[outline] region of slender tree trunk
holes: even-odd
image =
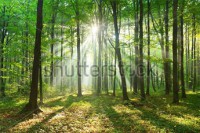
[[[40,81],[40,104],[43,104],[43,82],[42,73],[43,75],[42,70],[42,58],[41,58],[40,59],[40,67],[39,71],[40,73],[39,77]],[[41,54],[40,56],[41,57]]]
[[[139,35],[138,37],[139,30],[138,17],[139,7],[138,0],[135,1],[137,2],[133,1],[135,9],[135,35],[134,39],[135,43],[135,63],[134,78],[134,93],[137,94],[138,90],[138,80],[139,82],[138,75],[138,64],[139,60],[138,62],[139,50],[138,45]]]
[[[63,72],[63,45],[64,41],[63,34],[63,24],[64,22],[62,18],[61,23],[61,32],[60,30],[61,36],[61,44],[60,42],[61,47],[61,51],[60,55],[61,59],[61,89],[60,89],[62,93],[63,91],[63,75],[64,77]]]
[[[50,68],[51,66],[50,79],[50,85],[53,86],[54,78],[54,39],[55,35],[54,34],[55,30],[54,32],[55,28],[55,24],[56,16],[55,12],[53,12],[52,16],[51,25],[52,23],[51,32],[51,41],[52,39],[51,48],[51,64]]]
[[[116,73],[117,69],[116,71],[117,59],[116,50],[115,48],[115,52],[114,55],[115,53],[114,62],[115,69],[114,72],[114,76],[113,89],[113,96],[116,96]]]
[[[139,5],[140,3],[140,22],[139,20],[140,28],[140,36],[139,34],[140,38],[140,42],[139,49],[140,58],[139,62],[140,68],[139,68],[140,70],[139,75],[140,73],[139,78],[140,86],[141,96],[141,100],[145,100],[145,96],[144,85],[144,79],[143,70],[144,72],[143,67],[143,0],[140,0]]]
[[[28,23],[29,19],[28,21],[29,12],[30,4],[30,0],[28,0],[27,5],[27,10],[26,8],[27,12],[27,14],[26,18],[27,16],[25,24],[26,29],[25,36],[26,40],[25,38],[26,45],[26,49],[25,53],[26,61],[25,66],[26,66],[25,70],[28,75],[30,70],[29,69],[29,63],[30,63],[29,59],[30,61],[29,56],[30,58],[29,53],[29,24]],[[29,75],[28,77],[30,77]]]
[[[186,84],[187,88],[188,86],[189,77],[188,79],[189,70],[188,72],[189,68],[188,69],[189,65],[188,66],[189,62],[188,61],[189,61],[188,56],[188,24],[186,24],[185,38],[185,48],[186,58],[186,62],[188,62],[188,63],[185,63],[186,73]]]
[[[4,72],[2,71],[4,68],[4,44],[6,36],[6,31],[7,33],[6,28],[6,19],[5,21],[6,17],[6,6],[3,6],[3,17],[1,18],[5,19],[3,21],[3,27],[1,32],[2,36],[1,34],[1,40],[0,55],[1,59],[0,60],[1,60],[0,65],[1,70],[0,71],[0,86],[1,96],[3,97],[7,96],[5,94],[5,83],[3,78],[4,74]]]
[[[161,16],[161,8],[160,8],[160,4],[159,4],[159,10],[158,10],[158,14],[159,14],[159,26],[161,27],[159,28],[160,30],[159,30],[161,35],[161,38],[160,38],[160,45],[161,45],[162,57],[164,63],[163,63],[163,68],[164,68],[164,76],[165,76],[165,82],[167,83],[165,85],[167,85],[165,86],[165,92],[166,92],[166,94],[169,94],[169,88],[168,87],[169,87],[169,77],[166,76],[170,76],[168,75],[169,72],[168,72],[169,70],[168,70],[168,60],[167,59],[166,56],[169,56],[169,48],[168,48],[169,46],[167,46],[168,44],[164,45],[165,43],[164,40],[167,39],[166,42],[170,42],[168,41],[168,20],[166,20],[166,17],[168,19],[168,14],[166,15],[166,13],[165,13],[165,24],[166,24],[166,21],[167,21],[167,25],[165,25],[165,29],[167,30],[165,31],[166,32],[166,38],[164,38],[164,26],[162,21],[162,16]],[[166,6],[168,8],[168,2]],[[165,48],[167,48],[166,50]],[[166,53],[167,51],[168,53]],[[167,9],[168,10],[168,9]],[[168,11],[167,11],[168,12]]]
[[[184,31],[183,27],[184,23],[183,17],[184,5],[184,1],[182,1],[181,8],[181,13],[180,17],[181,25],[180,24],[181,28],[180,27],[181,31],[181,78],[180,76],[181,80],[181,86],[182,94],[182,98],[186,98],[185,87],[184,71],[184,35],[183,31],[184,33],[183,29]]]
[[[148,40],[148,54],[147,69],[147,84],[146,95],[148,95],[149,97],[150,93],[150,0],[148,0],[148,9],[147,24],[147,30],[148,38],[147,36]]]
[[[73,64],[72,64],[72,61],[73,61],[73,54],[74,54],[73,45],[74,45],[74,32],[73,32],[73,27],[72,26],[70,27],[70,34],[71,34],[71,46],[70,46],[70,52],[71,52],[71,61],[70,61],[70,65],[72,67]],[[71,93],[74,91],[74,81],[73,81],[73,76],[70,76],[70,82],[71,82],[71,90],[70,91],[71,91]],[[73,69],[73,68],[72,69]]]
[[[116,50],[116,54],[118,58],[118,65],[120,72],[121,79],[122,85],[123,96],[123,100],[129,100],[127,93],[127,88],[126,83],[125,74],[123,66],[123,62],[122,60],[120,48],[119,35],[118,21],[117,16],[117,1],[115,0],[111,2],[113,13],[114,26],[115,32],[115,36]]]
[[[196,90],[196,16],[197,15],[193,14],[193,51],[192,49],[193,53],[193,56],[192,67],[193,65],[192,69],[193,67],[192,80],[193,81],[192,84],[193,82],[192,88],[194,93]]]
[[[96,46],[97,48],[95,41],[95,37],[93,37],[94,51],[94,56],[93,65],[96,66],[97,66],[97,59],[96,61],[97,58],[97,54],[96,56],[97,50]],[[97,89],[97,79],[95,75],[93,78],[93,88],[96,95]]]
[[[24,107],[23,111],[29,111],[33,113],[38,113],[40,110],[38,106],[37,100],[38,96],[38,88],[39,72],[40,64],[41,46],[41,38],[43,23],[43,0],[38,0],[37,13],[37,18],[36,33],[35,44],[34,55],[33,68],[32,73],[32,77],[31,90],[28,104]]]
[[[57,54],[55,53],[54,53],[55,37],[55,26],[57,15],[57,11],[56,11],[58,7],[59,1],[57,0],[53,1],[55,0],[52,0],[53,5],[52,10],[53,10],[51,18],[51,42],[52,40],[51,47],[51,58],[50,73],[50,85],[53,86],[54,80],[54,70],[55,72],[54,67],[54,54]]]
[[[97,94],[98,96],[101,92],[102,86],[102,0],[99,0],[98,8],[98,12],[99,16],[98,15],[99,22],[98,27],[99,25],[98,32],[98,42],[99,46],[98,57],[98,66],[99,70],[98,77],[98,83]]]
[[[152,89],[153,87],[154,92],[156,92],[155,83],[154,76],[152,68],[150,71],[152,84]]]
[[[108,50],[107,41],[108,40],[104,39],[105,45],[105,49],[104,47],[105,50],[105,54],[104,52],[105,58],[105,70],[104,74],[105,72],[104,77],[104,85],[106,92],[107,96],[109,94],[109,90],[107,89],[109,89],[108,82],[109,82],[108,79],[109,81],[108,76],[108,52],[107,48]],[[107,32],[107,31],[106,30],[106,32]]]
[[[190,88],[191,84],[191,76],[190,78],[191,74],[190,76],[191,72],[191,68],[190,70],[191,66],[191,62],[190,57],[191,59],[190,54],[191,50],[190,49],[190,35],[189,26],[188,24],[187,34],[187,38],[188,36],[187,41],[187,55],[188,59],[187,62],[189,63],[186,63],[188,67],[187,68],[188,72],[187,73],[188,79],[187,80],[188,84],[188,88]]]
[[[178,87],[178,69],[177,54],[177,12],[178,4],[178,0],[174,0],[173,3],[173,103],[179,103]]]
[[[168,25],[169,19],[168,15],[169,13],[169,0],[166,0],[166,4],[165,19],[165,42],[166,40],[165,49],[166,59],[167,61],[165,63],[165,70],[166,68],[165,72],[166,70],[165,79],[165,91],[166,95],[169,95],[171,88],[171,66],[169,61],[168,60],[170,59],[169,48],[169,32],[168,34],[169,30],[169,23]]]
[[[190,70],[191,68],[190,72],[191,70],[190,77],[190,88],[193,89],[194,82],[194,78],[193,75],[194,77],[193,71],[194,73],[194,23],[195,25],[194,18],[194,14],[192,17],[192,22],[193,20],[192,24],[193,28],[192,29],[192,40],[191,53],[190,51],[191,55],[191,65]]]
[[[76,1],[76,16],[77,20],[76,18],[77,30],[77,55],[78,59],[77,62],[77,66],[78,80],[78,97],[82,96],[81,80],[81,66],[80,68],[81,62],[81,57],[80,53],[81,55],[80,50],[80,17],[79,8],[78,1]]]
[[[130,39],[128,40],[129,48],[129,53],[130,59],[129,57],[130,67],[129,75],[130,85],[130,92],[132,92],[133,86],[133,74],[132,76],[133,72],[133,67],[132,63],[133,59],[132,52],[132,44]],[[128,32],[128,36],[131,37],[130,24],[130,18],[128,18],[128,23],[127,28]]]

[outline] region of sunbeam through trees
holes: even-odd
[[[200,1],[198,0],[0,0],[0,132],[39,132],[96,133],[109,132],[124,133],[147,132],[200,132],[200,44]]]

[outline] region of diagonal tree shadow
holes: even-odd
[[[61,98],[48,102],[42,106],[44,106],[51,107],[56,104],[63,106],[64,107],[60,109],[55,112],[54,112],[50,114],[44,119],[43,118],[42,122],[40,122],[31,127],[28,131],[33,131],[35,129],[41,124],[41,125],[45,123],[53,117],[58,113],[63,111],[64,109],[68,107],[73,103],[74,97],[75,96],[70,95],[70,97],[69,95],[65,101],[60,101],[63,99]],[[16,126],[17,125],[22,122],[33,118],[33,115],[25,114],[17,114],[14,116],[12,116],[12,119],[17,119],[15,120],[16,122],[10,126],[6,128],[0,130],[2,132],[8,132],[11,128]]]
[[[95,113],[100,114],[105,114],[108,119],[109,117],[109,119],[112,124],[114,128],[114,132],[120,133],[120,132],[124,133],[128,133],[137,132],[133,130],[135,130],[130,124],[134,125],[138,125],[137,126],[141,132],[147,132],[147,130],[145,128],[141,127],[139,122],[131,118],[129,114],[123,113],[121,114],[116,111],[113,107],[113,106],[118,105],[124,104],[123,103],[120,97],[115,97],[106,95],[102,95],[97,97],[89,95],[89,96],[84,97],[78,101],[82,100],[81,101],[89,102],[95,110]]]
[[[148,121],[155,126],[161,129],[166,129],[166,131],[170,131],[178,133],[187,132],[193,133],[194,132],[200,132],[200,129],[196,128],[195,127],[191,125],[187,125],[177,122],[176,122],[172,119],[170,120],[163,117],[162,116],[163,111],[162,113],[161,111],[160,115],[156,110],[151,109],[153,110],[146,109],[142,107],[138,107],[136,108],[142,112],[141,119]],[[129,106],[130,109],[132,109],[134,108]],[[167,114],[165,115],[169,115],[169,116],[171,115]],[[181,117],[180,115],[179,117]]]
[[[29,128],[27,132],[31,132],[39,128],[47,122],[57,114],[63,111],[67,108],[73,103],[76,98],[74,96],[70,95],[71,96],[68,96],[67,100],[63,102],[60,102],[61,99],[55,100],[57,101],[53,101],[51,102],[56,102],[57,104],[58,100],[60,104],[65,106],[62,107],[62,108],[50,114],[44,119],[40,122],[34,125],[30,128]],[[50,104],[51,106],[54,105],[56,104],[54,103],[47,103]]]
[[[149,122],[150,125],[157,127],[156,131],[160,129],[164,129],[167,133],[167,131],[178,132],[200,132],[200,129],[191,125],[188,125],[168,119],[162,116],[162,112],[161,114],[152,107],[139,107],[131,105],[127,106],[123,103],[120,97],[114,97],[106,95],[97,96],[91,95],[85,95],[80,98],[78,97],[72,96],[68,96],[68,98],[64,101],[61,99],[57,99],[48,103],[48,104],[44,106],[48,106],[52,107],[57,104],[63,107],[55,112],[54,112],[50,114],[40,122],[34,125],[30,128],[29,128],[27,132],[32,132],[37,130],[45,124],[52,118],[57,114],[63,111],[75,102],[80,102],[82,101],[90,103],[94,110],[96,114],[105,114],[112,124],[114,128],[114,132],[127,132],[125,133],[132,132],[148,132],[149,128],[144,126],[146,125],[145,124],[141,124],[140,121],[141,120],[148,122]],[[114,108],[113,107],[117,105],[120,106],[122,105],[126,107],[131,110],[138,110],[142,113],[137,116],[139,118],[134,118],[131,116],[137,115],[133,113],[120,112],[120,113]],[[88,119],[93,116],[89,115],[88,115],[86,119]],[[175,114],[178,117],[182,117],[180,114],[180,116]],[[169,116],[171,115],[167,114],[165,114]],[[182,106],[186,106],[184,105],[179,105]],[[191,106],[187,106],[188,108]]]

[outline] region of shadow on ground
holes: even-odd
[[[43,117],[43,119],[26,129],[21,129],[22,132],[115,132],[119,133],[140,132],[200,132],[200,125],[199,108],[200,103],[196,102],[200,99],[200,96],[196,94],[188,94],[188,99],[181,99],[180,105],[174,105],[170,103],[171,97],[162,96],[148,97],[146,102],[143,103],[144,106],[137,106],[139,103],[135,105],[123,102],[120,97],[114,97],[106,95],[97,96],[91,95],[86,95],[80,98],[72,95],[68,96],[67,98],[63,97],[59,97],[50,100],[45,103],[41,108],[47,109],[51,109],[56,108],[54,111]],[[15,127],[14,130],[7,130],[13,132],[19,131],[19,127]],[[138,101],[137,99],[133,99],[134,101]]]

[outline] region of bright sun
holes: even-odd
[[[92,25],[91,29],[93,34],[96,34],[98,31],[98,27],[95,23],[94,25]]]

